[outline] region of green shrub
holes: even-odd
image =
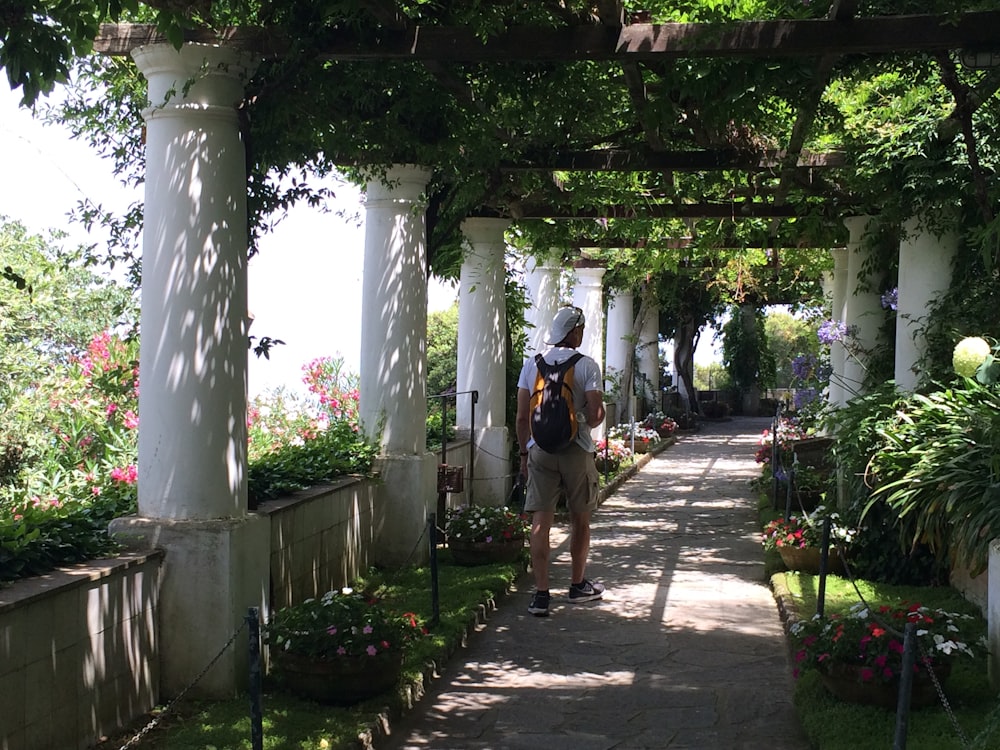
[[[137,342],[102,333],[91,341],[86,354],[62,367],[54,368],[48,377],[24,393],[3,418],[0,445],[0,582],[37,574],[62,565],[112,554],[118,547],[106,530],[111,519],[135,512],[137,505]],[[377,449],[366,442],[356,423],[357,391],[338,358],[323,358],[307,365],[307,383],[318,404],[282,394],[249,405],[249,495],[255,503],[348,474],[369,473]]]
[[[377,447],[367,442],[358,430],[347,422],[339,421],[331,424],[326,430],[299,444],[286,444],[260,457],[249,467],[248,482],[248,494],[252,503],[258,503],[318,484],[326,483],[338,477],[350,474],[365,474],[369,472],[377,452]]]

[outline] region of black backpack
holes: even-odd
[[[547,364],[541,354],[536,355],[535,360],[538,372],[534,388],[530,400],[530,421],[531,433],[536,445],[546,452],[555,453],[566,449],[576,438],[578,427],[573,397],[574,366],[583,356],[579,351],[560,364],[554,365]]]

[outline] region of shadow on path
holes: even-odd
[[[528,575],[511,595],[501,600],[483,631],[471,639],[470,647],[453,655],[444,675],[385,745],[393,750],[420,748],[476,750],[590,750],[638,748],[681,750],[804,750],[808,745],[797,725],[791,701],[792,686],[785,642],[775,603],[765,582],[755,502],[748,482],[760,473],[752,455],[767,419],[738,419],[708,424],[658,456],[613,495],[595,512],[589,576],[607,583],[604,600],[576,606],[566,598],[570,560],[566,543],[553,552],[551,617],[535,618],[525,612],[532,585]]]

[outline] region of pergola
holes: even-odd
[[[461,246],[453,265],[461,267],[459,390],[478,388],[483,427],[476,441],[494,455],[505,456],[503,261],[504,232],[512,222],[550,247],[606,249],[595,257],[613,262],[615,250],[639,247],[683,254],[707,234],[713,249],[842,245],[848,216],[848,247],[834,252],[833,305],[848,320],[862,320],[874,303],[871,294],[855,294],[848,281],[868,273],[861,250],[869,219],[883,196],[855,190],[851,152],[808,148],[829,84],[881,56],[933,57],[956,100],[935,131],[943,142],[969,132],[974,111],[1000,88],[1000,74],[988,71],[972,86],[960,83],[952,52],[974,65],[995,60],[1000,44],[1000,10],[862,18],[854,0],[834,0],[823,17],[695,23],[656,23],[614,1],[576,12],[556,2],[537,4],[534,25],[497,25],[494,31],[412,21],[388,2],[363,2],[364,20],[308,31],[307,45],[286,25],[186,31],[178,48],[151,25],[104,25],[94,47],[102,55],[132,55],[149,84],[147,120],[139,459],[140,517],[117,525],[119,534],[156,537],[175,547],[175,576],[185,578],[183,617],[224,633],[231,623],[207,603],[232,600],[237,620],[248,593],[260,592],[259,570],[183,571],[184,561],[213,546],[239,552],[259,542],[259,529],[245,511],[246,231],[248,142],[263,166],[277,166],[280,151],[355,170],[367,184],[361,410],[367,425],[380,425],[384,491],[397,505],[381,537],[387,563],[410,550],[424,525],[436,462],[423,441],[423,367],[427,268]],[[907,313],[918,318],[940,281],[956,239],[936,240],[915,215],[899,264],[908,271]],[[690,94],[707,69],[716,85],[758,121],[720,120],[720,102]],[[590,272],[583,306],[600,318],[600,273]],[[792,70],[789,95],[779,100],[769,70]],[[597,122],[574,120],[574,111],[600,112],[590,94],[615,111]],[[271,135],[284,122],[291,133],[285,142],[260,144],[259,121]],[[737,92],[760,87],[760,112]],[[780,125],[765,131],[768,105],[782,112]],[[840,352],[833,365],[847,379],[857,378]],[[732,79],[746,62],[761,80]],[[304,121],[316,138],[303,145],[295,141]],[[805,218],[826,232],[802,234],[797,227]],[[917,352],[913,343],[897,374],[912,368]],[[753,240],[733,227],[755,219]],[[524,73],[529,79],[517,90],[510,77]],[[563,116],[565,133],[552,126]]]

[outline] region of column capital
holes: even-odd
[[[869,230],[873,217],[869,215],[845,216],[843,222],[849,233],[849,245],[855,246],[861,243]]]
[[[579,282],[584,285],[591,286],[600,286],[603,276],[607,270],[606,266],[600,265],[601,266],[585,265],[581,266],[574,263],[574,272]]]
[[[463,220],[461,224],[461,230],[465,238],[471,243],[500,242],[504,241],[504,232],[511,222],[507,219],[484,217],[470,217]]]
[[[137,47],[131,54],[138,68],[148,82],[148,100],[150,108],[144,112],[144,118],[157,111],[182,108],[194,109],[218,106],[234,109],[244,96],[244,87],[260,61],[245,51],[236,48],[204,44],[184,44],[179,50],[170,44],[159,43]]]
[[[369,180],[366,186],[365,202],[370,205],[379,201],[413,202],[422,201],[424,197],[424,193],[433,173],[431,169],[417,165],[409,164],[398,164],[392,166],[386,171],[385,175]]]
[[[561,271],[563,267],[560,261],[548,255],[540,256],[529,255],[525,260],[525,267],[528,272],[556,272]]]

